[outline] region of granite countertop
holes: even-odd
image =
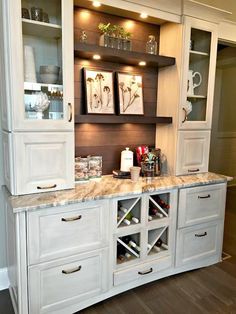
[[[129,179],[116,179],[109,175],[101,177],[100,181],[91,181],[84,183],[76,184],[75,188],[67,190],[61,190],[61,191],[32,194],[21,196],[9,196],[9,200],[14,212],[33,210],[78,203],[88,201],[103,199],[107,199],[120,196],[127,196],[135,194],[180,188],[192,187],[207,184],[221,183],[229,181],[231,178],[225,176],[212,173],[205,173],[203,174],[195,174],[183,176],[163,176],[150,179],[140,177],[137,182],[133,182]]]

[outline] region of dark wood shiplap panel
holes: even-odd
[[[112,170],[120,168],[120,155],[122,150],[128,147],[134,151],[137,146],[144,145],[155,146],[155,124],[93,124],[89,123],[87,124],[75,124],[75,150],[76,156],[99,155],[103,156],[103,174],[110,174]],[[75,82],[75,117],[85,113],[83,83],[83,68],[93,68],[103,70],[109,70],[114,72],[123,72],[141,74],[143,78],[144,112],[145,116],[156,116],[157,92],[157,84],[158,74],[156,69],[143,68],[114,63],[75,58],[74,72]],[[155,35],[158,42],[159,36],[159,26],[144,23],[102,13],[80,8],[75,8],[74,20],[75,30],[75,42],[79,40],[81,30],[85,30],[88,36],[88,43],[93,44],[98,44],[100,32],[97,27],[99,23],[107,23],[118,24],[125,27],[133,34],[132,39],[132,49],[135,51],[144,52],[147,39],[150,34]]]

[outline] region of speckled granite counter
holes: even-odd
[[[183,176],[167,176],[159,177],[149,180],[145,178],[139,178],[139,181],[135,183],[130,180],[115,179],[111,176],[105,176],[99,181],[91,181],[87,183],[76,184],[76,187],[73,189],[54,192],[50,192],[20,196],[9,196],[9,200],[14,212],[32,210],[45,208],[64,205],[74,204],[87,201],[112,198],[112,197],[125,196],[136,194],[170,189],[197,186],[206,184],[210,184],[226,182],[231,179],[225,176],[212,173],[207,173],[203,174],[199,174]]]

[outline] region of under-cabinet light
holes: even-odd
[[[93,1],[93,6],[96,7],[100,7],[101,5],[102,4],[98,1]]]
[[[141,66],[146,66],[146,62],[144,61],[140,61],[139,64]]]
[[[148,14],[144,12],[140,14],[140,17],[144,19],[146,19],[148,16]]]
[[[94,56],[93,54],[93,59],[96,60],[100,60],[101,58],[101,56],[96,54]]]

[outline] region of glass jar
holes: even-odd
[[[154,177],[155,175],[155,161],[144,161],[146,162],[141,162],[141,167],[142,175],[145,177]]]
[[[155,36],[151,35],[148,36],[149,39],[146,44],[146,52],[150,54],[157,54],[157,43],[155,39]]]
[[[89,179],[89,158],[86,158],[78,157],[76,158],[75,159],[75,181],[88,181]]]
[[[89,159],[89,177],[90,179],[97,178],[101,178],[102,176],[102,156],[90,156]]]

